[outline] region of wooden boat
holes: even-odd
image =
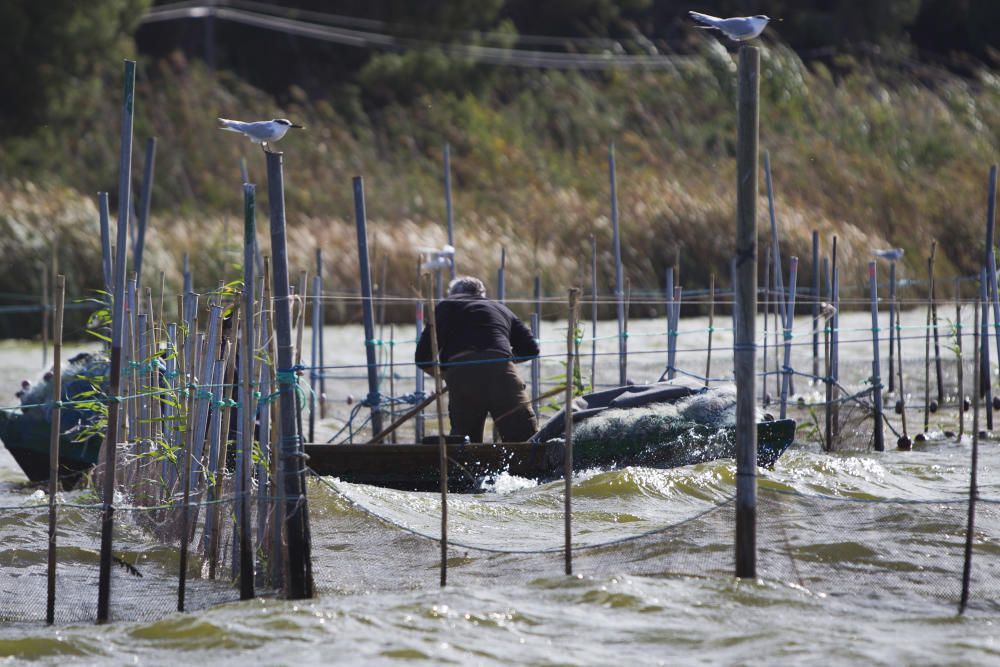
[[[31,417],[18,412],[0,410],[0,439],[31,482],[48,481],[50,464],[50,421]],[[60,438],[59,475],[63,488],[70,488],[97,463],[103,437],[99,434],[94,434],[79,442],[72,433],[63,433]]]
[[[334,476],[344,481],[414,491],[432,491],[440,488],[439,444],[437,436],[429,436],[420,444],[305,444],[309,465],[317,474]],[[562,411],[545,424],[534,439],[538,442],[518,443],[466,443],[452,435],[447,438],[449,490],[468,493],[480,489],[483,480],[504,473],[520,477],[545,481],[561,478],[564,467],[565,443],[555,438],[564,428],[564,416]],[[694,423],[681,438],[662,440],[652,437],[592,438],[573,443],[573,470],[635,465],[662,468],[672,468],[735,456],[735,434],[733,428]],[[573,412],[574,423],[580,423],[610,408],[640,408],[654,403],[671,402],[700,393],[704,389],[662,383],[655,385],[619,388],[582,397],[580,410]],[[757,426],[758,465],[771,467],[793,442],[796,425],[794,420],[760,421]]]
[[[0,439],[31,482],[48,481],[51,422],[52,377],[50,372],[39,383],[32,387],[25,383],[22,391],[17,394],[23,407],[15,410],[0,410]],[[91,468],[97,463],[103,436],[100,432],[89,432],[87,427],[100,418],[95,412],[84,408],[65,407],[61,411],[61,425],[59,467],[60,480],[65,488],[70,488]],[[105,380],[109,364],[104,355],[83,353],[70,359],[62,372],[62,401],[68,401],[90,392]]]
[[[334,476],[344,481],[412,491],[432,491],[440,489],[439,444],[422,443],[418,444],[305,444],[309,467],[319,474]],[[480,489],[483,480],[505,472],[518,477],[547,481],[562,478],[565,444],[556,440],[543,443],[489,443],[475,444],[450,442],[446,445],[449,465],[449,489],[454,492],[471,492]],[[574,445],[574,470],[584,470],[599,467],[634,465],[669,468],[735,456],[735,446],[713,452],[707,457],[687,452],[670,452],[666,450],[648,455],[631,443],[624,443],[618,452],[579,451]],[[793,441],[796,424],[793,419],[758,423],[757,436],[758,465],[771,467]]]

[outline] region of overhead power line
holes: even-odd
[[[669,68],[691,64],[695,61],[692,56],[660,55],[626,55],[605,51],[601,53],[565,53],[481,45],[470,43],[434,41],[396,36],[370,28],[365,29],[337,26],[304,19],[308,13],[298,13],[304,18],[291,18],[218,4],[181,2],[153,8],[140,21],[145,24],[186,19],[213,18],[302,37],[360,48],[397,52],[409,50],[437,50],[449,56],[493,65],[532,68],[546,68],[572,70],[599,70],[624,67]],[[367,23],[379,23],[358,19]],[[324,15],[327,20],[333,15]],[[262,3],[243,3],[257,5]]]

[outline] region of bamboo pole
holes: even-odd
[[[707,333],[708,333],[706,366],[704,383],[707,388],[710,384],[711,372],[712,344],[713,344],[714,324],[715,300],[715,273],[710,273],[709,302],[709,317]]]
[[[575,375],[576,313],[579,290],[573,287],[569,292],[569,300],[567,338],[567,352],[565,406],[564,410],[565,420],[564,477],[564,541],[565,575],[572,575],[572,487],[573,465],[573,447],[572,443],[573,427],[572,407]]]
[[[110,235],[110,220],[108,192],[98,192],[98,198],[100,235],[102,254],[102,272],[104,280],[105,298],[110,304],[110,300],[113,288],[113,282],[114,278],[112,266],[113,262]]]
[[[791,378],[791,352],[793,319],[790,315],[784,318],[784,353],[781,380],[780,403],[780,418],[785,419],[787,415],[787,402],[789,394]],[[786,314],[794,313],[798,266],[798,258],[793,256],[790,260],[790,270],[788,300],[783,309]]]
[[[934,267],[934,261],[937,244],[935,240],[932,244],[930,270],[930,299],[935,366],[937,393],[936,403],[931,403],[931,411],[935,412],[945,401],[943,374],[938,323],[938,310],[936,296],[936,283]]]
[[[376,433],[382,430],[382,421],[377,363],[374,336],[375,338],[371,277],[369,263],[363,178],[357,175],[353,181],[355,216],[361,284],[361,293],[369,393],[367,399],[371,408],[372,432]]]
[[[425,417],[422,409],[426,405],[422,403],[415,411],[414,430],[415,442],[421,443],[424,437]],[[422,297],[417,300],[415,307],[415,339],[419,340],[422,334],[424,323],[424,303]],[[415,369],[415,392],[419,395],[423,395],[425,381],[423,371],[419,369]]]
[[[743,578],[756,577],[756,470],[757,466],[754,365],[757,258],[757,223],[756,210],[758,179],[758,166],[760,58],[758,47],[742,46],[739,52],[737,175],[736,281],[736,334],[734,348],[734,362],[737,391],[736,456],[737,461],[736,498],[736,576]]]
[[[963,614],[968,604],[971,575],[971,566],[975,524],[974,519],[976,502],[978,495],[977,476],[979,436],[978,420],[979,416],[978,396],[974,408],[972,445],[971,452],[969,500],[964,551],[962,585],[959,609],[959,615]],[[975,348],[974,381],[978,387],[978,376],[981,370],[978,360],[978,346],[974,342]],[[979,300],[977,299],[974,308],[975,318],[978,323]]]
[[[319,359],[319,348],[322,335],[322,330],[320,320],[320,302],[321,278],[318,273],[313,279],[313,293],[311,317],[312,338],[311,343],[311,368],[309,376],[310,388],[310,396],[309,400],[310,406],[308,428],[308,442],[315,442],[315,428],[317,403],[316,396],[318,385],[318,374],[317,369],[323,367]]]
[[[240,421],[236,477],[238,481],[238,503],[240,510],[238,529],[239,543],[239,575],[241,600],[255,597],[254,582],[254,556],[250,517],[251,507],[252,471],[255,415],[256,407],[252,390],[255,373],[255,356],[253,352],[255,336],[254,286],[255,276],[254,240],[256,235],[255,224],[255,192],[253,184],[244,184],[244,284],[242,298],[244,320],[238,355],[241,367],[239,373],[240,384],[238,417]],[[260,487],[264,487],[266,482],[262,475],[258,482]]]
[[[994,329],[994,336],[997,348],[997,358],[1000,363],[1000,335],[996,335],[1000,327],[1000,294],[998,294],[998,285],[994,247],[997,180],[998,165],[993,164],[990,169],[988,187],[987,229],[986,244],[986,263],[988,283],[988,293],[987,298],[992,306]],[[989,351],[989,327],[983,327],[982,332],[983,345],[981,362],[983,366],[981,383],[986,387],[986,409],[987,431],[993,431],[992,384],[992,374]]]
[[[961,306],[960,282],[956,278],[955,283],[955,306],[956,322],[955,326],[957,369],[957,382],[958,386],[956,398],[959,424],[957,441],[961,442],[964,432],[964,417],[965,407],[964,384],[964,368],[963,347],[962,343],[963,333]]]
[[[832,259],[831,270],[833,314],[831,336],[831,359],[832,397],[833,401],[831,406],[832,426],[832,437],[839,437],[840,429],[839,414],[840,410],[839,365],[839,328],[840,298],[839,294],[840,280],[840,271],[838,266],[837,237],[834,235],[832,245]]]
[[[898,292],[895,297],[895,301],[897,313],[896,328],[896,335],[895,339],[897,355],[897,366],[898,398],[896,404],[896,412],[900,414],[901,420],[902,435],[897,440],[897,448],[901,450],[909,450],[912,444],[908,434],[906,412],[906,396],[904,382],[904,361],[902,355],[900,315],[901,316]]]
[[[895,390],[895,355],[896,339],[899,333],[897,329],[899,315],[898,311],[897,294],[896,265],[896,261],[891,261],[889,267],[889,295],[888,295],[890,307],[889,316],[889,382],[888,391],[892,394]]]
[[[110,589],[114,519],[114,500],[119,411],[118,399],[120,395],[122,358],[122,335],[124,315],[125,271],[127,260],[128,221],[131,197],[132,134],[134,105],[135,61],[125,60],[124,65],[121,138],[119,172],[117,252],[116,256],[109,386],[111,401],[108,407],[108,423],[105,444],[105,458],[102,521],[98,591],[97,623],[105,623],[109,620],[110,606]]]
[[[187,424],[181,456],[183,463],[181,476],[182,492],[181,522],[179,560],[178,603],[177,611],[181,612],[185,611],[187,565],[190,536],[190,509],[192,464],[194,441],[194,430],[191,423],[196,403],[196,392],[188,390],[185,416]],[[188,325],[187,348],[193,351],[197,349],[196,342],[198,334],[198,318],[194,316],[187,320]],[[181,366],[191,365],[186,379],[189,386],[194,386],[195,377],[193,371],[197,367],[194,359],[182,360]],[[193,299],[187,299],[187,305],[197,300],[196,294]]]
[[[767,389],[768,385],[768,358],[769,336],[769,318],[771,301],[769,297],[770,291],[772,263],[771,254],[772,250],[770,245],[765,247],[765,263],[764,284],[762,294],[764,300],[763,309],[763,339],[762,362],[762,392],[761,399],[762,403],[765,407],[769,405],[771,399]]]
[[[624,282],[621,249],[621,244],[618,209],[615,146],[612,141],[608,148],[608,155],[610,190],[610,205],[612,229],[612,239],[615,267],[615,295],[617,311],[619,354],[619,385],[624,386],[627,382],[627,343],[625,334],[624,321],[626,316],[624,301]]]
[[[298,290],[292,297],[294,319],[296,330],[296,340],[294,350],[294,364],[296,377],[301,376],[302,362],[305,315],[307,300],[307,274],[306,270],[301,270]],[[305,432],[303,425],[303,417],[304,407],[302,403],[302,393],[295,391],[295,411],[297,423],[297,432],[301,438]]]
[[[41,275],[41,295],[40,295],[41,307],[42,368],[46,368],[48,362],[49,333],[51,310],[49,300],[50,296],[49,277],[48,267],[44,263],[40,263]]]
[[[55,277],[55,318],[53,350],[52,397],[49,460],[48,500],[48,541],[46,622],[50,625],[54,623],[56,592],[56,579],[57,511],[56,496],[58,491],[59,475],[59,455],[61,428],[62,377],[62,353],[63,319],[65,296],[65,276],[60,274]]]
[[[591,234],[591,339],[591,370],[590,385],[592,390],[596,390],[596,368],[597,354],[596,352],[597,338],[598,303],[597,286],[597,258],[596,239],[595,235]]]
[[[316,256],[316,274],[318,290],[317,302],[320,316],[319,319],[318,343],[319,361],[319,413],[320,419],[326,419],[326,378],[323,369],[325,365],[325,352],[323,332],[325,321],[324,304],[322,299],[323,281],[323,266],[321,250],[317,247]]]
[[[936,244],[932,242],[932,250],[927,260],[928,274],[928,290],[925,308],[925,349],[924,368],[925,372],[924,399],[924,415],[923,432],[914,438],[919,442],[927,439],[927,434],[929,430],[930,400],[930,346],[932,321],[931,316],[931,299],[933,280],[933,261],[934,249]]]
[[[812,294],[811,311],[814,324],[814,329],[812,335],[812,375],[814,379],[809,384],[813,384],[819,373],[819,333],[815,323],[818,322],[820,304],[819,261],[819,234],[815,229],[812,233],[812,262],[811,266],[812,278]]]
[[[141,185],[139,209],[137,219],[137,236],[134,251],[134,258],[135,271],[141,281],[146,231],[149,220],[157,141],[155,137],[147,138],[145,156],[143,180]]]
[[[880,373],[879,325],[878,316],[877,274],[876,263],[872,260],[869,264],[869,280],[872,326],[873,356],[873,375],[872,379],[874,412],[874,447],[876,451],[884,451],[884,438],[882,408],[882,389]]]
[[[441,510],[440,567],[440,586],[444,587],[447,583],[448,523],[448,468],[447,449],[443,417],[444,410],[441,398],[443,393],[436,323],[435,302],[432,289],[429,282],[429,277],[425,274],[423,281],[428,298],[427,314],[430,331],[431,347],[436,400],[439,454]]]
[[[395,397],[395,377],[394,348],[395,344],[394,331],[394,325],[389,325],[390,332],[388,346],[388,364],[389,386],[389,392],[390,396]],[[390,424],[396,420],[395,404],[390,401],[388,413]],[[397,443],[395,431],[391,435],[391,444]]]
[[[674,271],[673,267],[667,267],[665,274],[665,302],[666,328],[666,348],[667,352],[666,367],[666,375],[667,379],[673,379],[675,375],[674,370],[674,354],[673,341],[674,328],[673,324],[674,286]]]
[[[455,247],[453,211],[452,187],[450,157],[450,145],[446,143],[444,149],[443,164],[445,197],[446,211],[446,223],[448,243],[453,249]],[[456,278],[456,268],[453,254],[450,266],[450,279]]]
[[[288,261],[286,251],[286,237],[282,155],[278,153],[267,153],[268,194],[270,209],[271,247],[273,252],[275,329],[277,342],[278,389],[279,395],[281,439],[281,458],[283,463],[285,518],[287,549],[285,572],[285,594],[290,599],[304,599],[313,597],[310,533],[305,478],[305,459],[300,434],[296,432],[295,403],[295,379],[292,367],[291,317],[289,295]],[[355,178],[356,194],[361,179]]]

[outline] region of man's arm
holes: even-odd
[[[424,328],[417,344],[414,357],[417,367],[429,374],[433,374],[433,360],[431,348],[430,329]]]
[[[529,330],[520,319],[515,316],[512,321],[510,339],[513,356],[522,362],[525,358],[530,358],[538,356],[540,351],[538,344]]]

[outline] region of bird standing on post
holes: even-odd
[[[278,118],[268,121],[246,122],[219,118],[221,129],[239,133],[247,137],[254,143],[261,144],[264,152],[274,152],[269,150],[268,143],[280,140],[290,128],[305,129],[304,127],[283,118]]]
[[[697,27],[707,29],[717,29],[733,41],[746,41],[758,37],[770,21],[779,19],[772,19],[765,15],[757,15],[746,17],[721,18],[692,11],[688,11],[691,18],[705,25]]]

